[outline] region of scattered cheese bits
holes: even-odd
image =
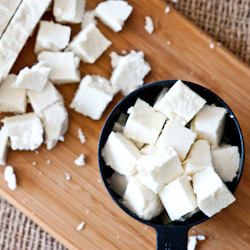
[[[81,26],[82,29],[86,28],[89,24],[93,23],[93,24],[97,25],[97,20],[95,18],[96,14],[95,10],[90,10],[92,11],[86,11],[84,14]]]
[[[82,222],[78,225],[77,230],[78,231],[82,230],[85,224],[85,222]]]
[[[32,162],[32,165],[35,166],[36,166],[36,162]]]
[[[81,143],[84,144],[86,142],[86,138],[83,133],[81,129],[82,128],[78,128],[78,138],[79,138]]]
[[[207,238],[203,235],[197,235],[197,239],[200,241],[202,241],[206,239]]]
[[[73,162],[77,165],[80,166],[84,166],[85,164],[85,157],[83,153]]]
[[[214,49],[215,48],[214,44],[211,44],[209,45],[211,49]]]
[[[170,45],[171,43],[171,41],[167,41],[167,44]]]
[[[49,160],[47,160],[47,164],[50,164],[52,162]]]
[[[145,17],[145,23],[146,21],[145,27],[144,27],[146,31],[150,34],[152,34],[154,30],[154,26],[152,18],[148,16]]]
[[[168,5],[165,10],[165,13],[169,13],[170,11],[170,7]]]
[[[3,127],[0,130],[0,165],[5,165],[6,163],[7,154],[8,146],[8,135],[4,128]]]
[[[17,186],[16,174],[15,176],[13,168],[12,166],[8,166],[5,168],[4,175],[4,180],[8,182],[8,186],[11,190],[15,190]]]
[[[189,236],[188,247],[187,245],[187,250],[195,250],[197,244],[197,240],[196,236]]]
[[[71,176],[69,174],[65,172],[66,180],[70,181],[69,180],[71,179]]]

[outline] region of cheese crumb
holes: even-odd
[[[189,236],[189,240],[187,250],[195,250],[195,248],[197,244],[197,240],[196,236]]]
[[[211,44],[209,45],[211,49],[214,49],[214,44]]]
[[[70,181],[69,180],[71,179],[71,176],[69,174],[65,172],[66,180]]]
[[[170,11],[170,7],[168,5],[165,10],[165,13],[169,13]]]
[[[82,144],[86,142],[86,139],[81,129],[82,128],[78,128],[78,137],[80,140],[80,141]]]
[[[31,163],[35,166],[36,164],[36,162]]]
[[[83,153],[73,162],[77,165],[80,166],[84,166],[85,164],[85,157]]]
[[[78,231],[82,230],[85,224],[85,222],[82,222],[78,225],[77,230]]]
[[[146,31],[150,34],[152,34],[153,30],[154,32],[154,27],[153,20],[148,16],[145,17],[145,23],[146,21],[145,27],[144,27]]]
[[[8,188],[12,189],[10,190],[15,190],[17,186],[16,174],[15,176],[13,168],[12,166],[8,166],[5,168],[4,175],[4,180],[8,182]]]
[[[171,41],[167,41],[167,44],[170,45],[171,43]]]
[[[36,152],[34,153],[39,154],[39,151],[37,150],[34,151]]]
[[[50,164],[51,161],[49,160],[47,160],[47,164]]]
[[[206,239],[207,238],[203,235],[197,235],[197,239],[200,241],[202,241]]]

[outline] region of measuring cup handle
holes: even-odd
[[[173,226],[169,226],[163,227],[165,226],[160,226],[155,228],[157,235],[157,250],[183,250],[187,249],[187,239],[188,231],[190,227],[188,226],[177,227]]]

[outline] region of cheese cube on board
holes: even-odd
[[[182,162],[185,159],[188,152],[191,146],[196,138],[196,133],[185,127],[179,122],[174,120],[168,120],[166,124],[163,129],[162,133],[157,141],[156,146],[159,148],[161,148],[169,146],[173,147],[176,152],[177,152]]]
[[[7,154],[8,146],[8,135],[6,130],[2,127],[0,131],[0,165],[5,165],[6,163]]]
[[[85,8],[86,0],[54,0],[53,10],[53,14],[57,22],[59,22],[66,23],[64,22],[71,23],[81,23],[84,14]]]
[[[16,80],[12,85],[13,88],[26,89],[38,91],[42,91],[48,80],[48,77],[51,70],[51,68],[45,66],[44,62],[40,61],[31,68],[26,67],[19,71],[19,73],[17,76]]]
[[[173,181],[164,187],[159,193],[160,198],[169,216],[172,221],[181,219],[181,217],[188,213],[195,211],[197,207],[197,201],[192,187],[189,181],[186,176],[187,175],[182,175],[182,176]]]
[[[219,145],[224,131],[226,115],[227,111],[225,108],[213,106],[205,105],[197,114],[193,120],[191,124],[191,129],[195,132],[197,133],[197,138],[202,139],[209,141],[212,146],[214,147],[218,147]]]
[[[119,60],[117,65],[112,73],[110,80],[111,84],[116,88],[117,92],[120,91],[124,95],[126,95],[143,85],[144,81],[143,80],[146,75],[150,72],[151,68],[149,64],[150,63],[145,62],[144,58],[144,54],[142,51],[136,52],[132,49],[131,52],[125,56],[121,56]]]
[[[173,149],[169,147],[168,149],[161,149],[157,150],[156,154],[152,155],[144,155],[139,158],[137,162],[138,176],[142,184],[143,184],[155,193],[157,193],[167,184],[183,174],[185,173],[181,165],[181,163],[177,154]]]
[[[26,90],[24,89],[17,89],[12,87],[12,84],[14,84],[16,80],[16,75],[12,74],[11,74],[7,76],[7,77],[2,83],[0,86],[0,112],[10,112],[23,113],[26,111],[27,101],[26,94]]]
[[[222,210],[228,206],[236,200],[232,193],[231,193],[215,171],[213,167],[209,167],[204,170],[197,173],[193,176],[193,185],[194,191],[197,197],[198,206],[203,213],[210,217],[211,217]]]
[[[80,72],[78,69],[80,61],[78,57],[74,56],[74,52],[58,52],[42,51],[38,56],[38,61],[43,61],[45,65],[46,66],[51,68],[50,75],[49,73],[49,78],[53,83],[57,84],[61,84],[79,82],[80,80]]]
[[[38,114],[46,108],[56,102],[61,101],[63,102],[63,98],[62,96],[52,83],[49,81],[48,81],[42,91],[39,92],[34,90],[28,90],[27,93],[29,100],[34,111],[34,112]]]
[[[84,115],[89,117],[94,120],[99,120],[103,112],[106,108],[109,103],[113,98],[114,92],[108,80],[104,78],[97,75],[87,75],[82,79],[74,98],[70,104],[70,108],[74,109],[78,112]]]
[[[186,175],[193,175],[198,172],[205,169],[210,166],[213,167],[212,159],[210,149],[210,145],[207,140],[202,140],[200,139],[195,142],[191,147],[190,151],[186,159],[185,160],[182,164]]]
[[[48,107],[42,111],[42,121],[44,129],[45,135],[45,142],[47,146],[47,150],[50,150],[57,145],[59,139],[60,140],[64,140],[63,136],[66,132],[68,128],[68,124],[69,120],[68,117],[68,113],[66,109],[63,104],[64,103],[58,102],[57,102]]]
[[[15,190],[17,186],[16,174],[15,176],[13,168],[12,166],[6,166],[5,170],[4,171],[4,180],[8,182],[8,188],[12,189],[10,190]]]
[[[138,148],[134,145],[132,141],[127,138],[122,134],[118,132],[111,132],[103,149],[102,153],[105,163],[113,169],[119,173],[127,176],[131,176],[137,173],[136,167],[137,161],[141,156],[141,154]]]
[[[44,50],[55,51],[59,51],[65,48],[68,44],[70,40],[71,28],[68,26],[63,25],[56,23],[52,21],[40,21],[40,25],[36,40],[34,52],[38,54]]]
[[[211,150],[212,160],[214,168],[216,172],[224,182],[232,181],[237,174],[238,169],[239,171],[240,162],[240,158],[238,148],[237,146],[231,146],[230,145],[222,147]]]
[[[34,150],[36,149],[42,144],[43,140],[43,129],[42,124],[38,116],[34,113],[28,113],[26,114],[9,117],[5,117],[2,121],[4,124],[4,128],[9,136],[12,150]]]
[[[124,194],[122,203],[125,206],[132,212],[136,214],[139,218],[141,218],[145,220],[150,220],[155,217],[159,215],[163,210],[163,206],[160,200],[159,196],[143,185],[140,182],[138,177],[132,177],[127,186],[126,190]]]
[[[134,8],[127,3],[128,2],[117,0],[109,0],[111,1],[106,1],[102,2],[97,6],[95,10],[96,12],[96,16],[99,17],[102,22],[115,32],[121,31],[124,24],[124,23],[130,15],[133,9]]]
[[[77,34],[69,44],[67,48],[67,50],[72,51],[82,60],[87,63],[94,63],[103,53],[111,44],[111,43],[99,30],[93,23],[91,23],[85,28]]]
[[[180,80],[178,80],[169,90],[161,100],[157,106],[157,110],[161,111],[163,113],[171,120],[182,122],[180,123],[185,126],[198,112],[204,105],[206,101],[196,93],[193,91]]]
[[[154,144],[156,141],[166,120],[166,117],[161,113],[157,112],[147,103],[139,98],[138,98],[132,109],[124,128],[124,134],[129,138],[141,142],[150,144]]]

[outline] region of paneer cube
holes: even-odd
[[[137,161],[141,156],[141,154],[138,148],[134,145],[132,141],[127,138],[122,134],[118,132],[117,133],[113,132],[111,132],[107,140],[102,152],[103,157],[106,164],[119,173],[127,176],[131,176],[137,173],[136,167]]]
[[[178,121],[172,120],[168,120],[165,126],[164,127],[162,132],[156,144],[157,148],[162,148],[170,146],[174,148],[174,149],[178,154],[182,162],[185,159],[188,152],[191,146],[196,138],[196,133],[185,127]]]
[[[38,61],[44,61],[45,66],[50,67],[51,71],[49,75],[49,78],[53,83],[60,84],[79,82],[80,80],[80,72],[78,68],[79,66],[80,61],[78,57],[74,56],[74,52],[56,52],[42,51],[38,56]]]
[[[197,114],[193,120],[191,125],[191,129],[195,132],[197,133],[197,138],[206,140],[210,142],[210,144],[214,147],[218,147],[219,145],[224,131],[226,115],[227,111],[225,108],[220,107],[205,105]]]
[[[86,116],[88,116],[94,120],[100,119],[103,112],[106,108],[113,98],[114,92],[108,80],[102,77],[95,75],[87,75],[82,79],[74,98],[70,104],[70,108],[74,109],[78,112]]]
[[[84,62],[89,63],[94,63],[103,53],[111,44],[111,43],[99,30],[93,23],[91,23],[85,28],[77,34],[69,44],[67,48],[67,50],[72,51]]]
[[[158,193],[164,186],[183,174],[185,173],[182,167],[181,163],[177,154],[172,148],[167,148],[165,149],[161,149],[157,150],[156,154],[152,155],[144,155],[139,158],[137,162],[138,175],[141,182],[143,184],[155,193]]]
[[[157,106],[157,110],[161,111],[163,113],[171,120],[178,121],[183,125],[185,126],[198,112],[204,105],[206,101],[196,93],[193,91],[180,80],[178,80],[169,90],[161,100]]]
[[[197,197],[198,206],[203,213],[210,217],[211,217],[222,210],[228,206],[236,200],[232,193],[231,193],[215,171],[213,167],[209,167],[204,170],[197,173],[193,176],[193,185],[194,191]]]
[[[96,12],[96,16],[99,17],[102,22],[115,32],[121,31],[124,24],[124,23],[130,15],[133,9],[133,7],[129,5],[126,1],[116,0],[109,0],[111,1],[106,1],[99,3],[95,10]]]
[[[0,130],[0,165],[5,165],[6,163],[7,154],[8,146],[8,135],[6,130],[2,128]]]
[[[126,190],[124,194],[122,203],[125,206],[132,212],[136,214],[139,218],[146,220],[150,220],[155,217],[159,215],[163,210],[163,206],[160,200],[159,196],[143,185],[140,182],[138,177],[132,177],[127,186]]]
[[[169,216],[172,221],[179,220],[180,220],[182,216],[186,215],[186,214],[194,211],[197,207],[197,201],[192,187],[189,181],[186,176],[187,175],[182,175],[182,176],[173,181],[164,187],[159,193],[160,198]]]
[[[44,50],[53,51],[60,51],[65,48],[68,44],[70,40],[71,28],[68,26],[63,25],[56,23],[52,21],[40,21],[40,25],[36,40],[34,52],[38,54]]]
[[[132,109],[124,128],[124,134],[129,138],[141,142],[150,144],[154,144],[156,141],[166,120],[166,118],[163,114],[156,111],[146,102],[138,98]]]

